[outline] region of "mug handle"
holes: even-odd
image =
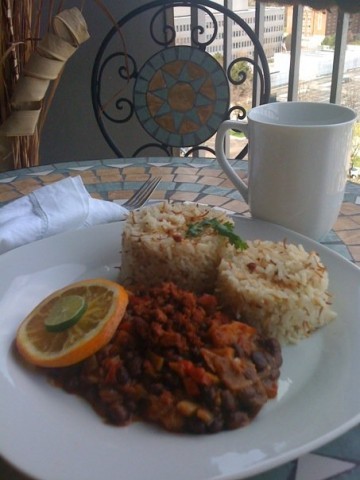
[[[242,131],[248,139],[248,122],[239,120],[235,121],[231,120],[225,120],[219,127],[216,135],[215,142],[215,151],[217,159],[220,165],[224,172],[243,196],[244,200],[248,203],[248,186],[245,184],[232,167],[229,162],[225,155],[224,148],[224,141],[226,133],[229,129],[238,130]]]

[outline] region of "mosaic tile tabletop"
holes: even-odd
[[[7,172],[0,175],[0,207],[10,201],[27,194],[35,189],[66,177],[80,175],[89,192],[93,197],[120,202],[130,196],[151,175],[161,176],[162,180],[152,199],[169,199],[181,201],[197,201],[227,209],[238,214],[249,215],[248,208],[240,194],[226,177],[215,159],[207,158],[194,159],[180,158],[158,158],[117,159],[98,161],[86,161],[61,163]],[[348,182],[341,212],[332,232],[321,242],[360,266],[360,184]],[[245,178],[247,174],[247,160],[237,160],[233,165],[240,175]]]
[[[114,160],[70,162],[13,171],[0,174],[0,207],[13,200],[29,193],[35,189],[70,176],[80,175],[89,193],[95,198],[121,202],[128,198],[151,175],[161,176],[162,180],[152,199],[169,199],[183,201],[196,201],[223,208],[240,215],[250,215],[246,204],[239,193],[227,178],[214,159],[159,158],[137,158]],[[360,426],[357,426],[341,437],[321,448],[296,460],[263,474],[251,478],[254,480],[360,480]],[[360,184],[348,182],[345,196],[340,215],[333,230],[322,242],[329,247],[360,266]],[[16,471],[9,465],[0,459],[0,480],[31,480]],[[241,177],[247,178],[247,160],[238,160],[233,165]]]

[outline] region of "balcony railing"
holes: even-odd
[[[337,21],[334,52],[333,53],[332,70],[329,76],[330,87],[326,88],[326,93],[322,93],[321,98],[317,99],[314,95],[310,99],[314,101],[328,101],[332,103],[342,103],[342,89],[345,79],[345,54],[347,46],[347,42],[349,26],[349,14],[339,11],[337,17]],[[306,100],[307,98],[300,94],[301,86],[300,64],[302,49],[302,40],[304,7],[300,5],[295,5],[292,14],[291,39],[290,60],[288,76],[286,84],[283,84],[281,90],[281,99],[289,101]],[[266,27],[266,13],[269,6],[259,1],[255,1],[255,23],[254,30],[261,43],[264,44]],[[232,39],[231,34],[227,34],[224,27],[224,53],[225,61],[228,65],[231,60]],[[254,98],[257,98],[259,90],[258,80],[257,76],[254,76]],[[224,0],[223,5],[233,11],[233,0]],[[354,105],[348,105],[358,110],[360,107],[360,93]],[[275,84],[274,94],[277,90]],[[254,100],[253,104],[259,103]],[[358,67],[360,72],[360,62]]]
[[[349,13],[339,12],[337,22],[336,37],[333,66],[331,78],[331,84],[329,101],[332,103],[340,103],[341,97],[341,89],[344,73],[344,63],[348,29],[349,23]],[[303,6],[298,5],[293,7],[292,36],[290,64],[287,100],[292,101],[298,100],[300,64],[301,44],[302,37]],[[263,12],[264,6],[257,1],[256,9]]]
[[[348,48],[350,14],[339,11],[333,11],[333,21],[336,17],[336,28],[333,23],[332,32],[335,31],[335,44],[332,48],[320,46],[320,34],[317,38],[309,36],[308,18],[315,12],[301,5],[286,7],[279,4],[270,5],[258,0],[252,3],[251,11],[235,9],[235,0],[222,0],[223,6],[243,17],[253,30],[263,46],[270,65],[271,83],[271,101],[310,101],[327,102],[347,105],[360,113],[360,50],[360,45]],[[213,54],[219,53],[223,58],[224,66],[228,66],[239,52],[236,48],[247,48],[238,42],[239,38],[237,28],[230,19],[222,21],[217,11],[219,26],[218,43],[208,51]],[[284,28],[280,34],[285,34],[285,8],[290,8],[290,14],[287,18],[286,32],[291,32],[291,41],[276,46],[277,37],[270,38],[269,30]],[[261,86],[258,75],[252,75],[252,102],[250,94],[248,107],[259,104]],[[196,8],[191,8],[191,26],[200,24]],[[316,11],[319,24],[326,19],[322,12]],[[212,26],[203,19],[205,31]],[[254,60],[260,62],[253,50]],[[188,41],[181,32],[183,37],[181,43]],[[227,150],[231,146],[227,142]],[[280,22],[284,18],[284,25]],[[179,21],[178,28],[181,33]]]

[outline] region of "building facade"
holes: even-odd
[[[316,10],[309,7],[304,7],[303,12],[302,37],[307,37],[322,36],[322,37],[335,35],[336,31],[338,13],[337,9],[327,10]],[[360,13],[358,13],[349,15],[349,40],[360,39]],[[293,7],[289,6],[285,6],[285,33],[290,35],[292,28],[292,17]]]
[[[350,14],[349,19],[349,40],[360,40],[360,12],[355,14]],[[326,36],[330,36],[335,35],[336,31],[337,21],[337,10],[331,11],[326,12],[327,21],[326,22]]]
[[[281,51],[284,32],[284,22],[285,18],[284,7],[279,6],[277,7],[268,7],[266,11],[265,26],[263,46],[267,58],[272,58],[276,52]],[[233,59],[240,56],[252,56],[253,50],[252,42],[246,33],[239,25],[234,22],[228,22],[228,28],[230,31],[232,57]],[[176,43],[182,45],[191,45],[192,40],[190,8],[182,7],[179,12],[175,12],[174,25],[176,33]],[[223,15],[217,12],[213,12],[218,24],[218,30],[216,38],[207,48],[208,53],[223,55],[224,41],[224,34],[225,28]],[[243,1],[234,5],[234,12],[240,17],[253,29],[255,28],[255,8],[248,6],[248,1]],[[203,41],[209,40],[212,36],[214,27],[210,16],[203,11],[198,21],[204,28],[204,33],[198,37]]]

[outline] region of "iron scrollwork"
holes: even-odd
[[[229,86],[235,89],[244,84],[246,80],[251,81],[250,69],[259,80],[260,92],[260,103],[265,103],[269,100],[270,92],[270,74],[265,54],[261,45],[254,32],[245,20],[223,6],[210,0],[153,0],[133,10],[120,20],[117,26],[112,28],[105,38],[100,48],[94,65],[92,79],[92,98],[97,121],[104,136],[110,146],[118,156],[124,156],[117,144],[117,137],[108,133],[106,123],[123,124],[129,121],[140,123],[140,128],[144,126],[139,115],[135,115],[138,111],[138,105],[134,105],[133,89],[135,89],[139,73],[144,67],[144,63],[138,66],[135,59],[131,54],[131,45],[124,46],[123,52],[119,51],[106,56],[106,50],[119,29],[131,22],[134,18],[145,14],[150,29],[149,33],[151,41],[165,50],[178,46],[177,37],[177,31],[169,13],[179,7],[186,7],[193,12],[196,8],[200,13],[195,18],[206,18],[206,25],[199,20],[196,25],[191,21],[189,32],[191,47],[194,51],[199,50],[205,52],[215,51],[210,47],[219,37],[220,26],[220,19],[228,19],[242,29],[245,35],[252,41],[257,60],[246,56],[238,57],[232,60],[228,67],[223,70]],[[134,156],[140,155],[149,147],[160,149],[163,154],[172,155],[174,145],[163,140],[158,142],[155,135],[153,140],[138,147],[134,150]],[[247,107],[240,102],[231,101],[223,115],[223,120],[233,117],[236,112],[236,119],[245,119],[247,114]],[[102,84],[106,82],[108,77],[106,73],[110,67],[115,69],[117,77],[120,81],[116,92],[103,94]],[[212,148],[203,143],[193,145],[187,150],[186,157],[202,150],[215,154]],[[247,150],[246,146],[235,158],[243,158]],[[237,72],[236,77],[232,72],[233,68],[241,65],[245,68],[235,68]],[[149,18],[148,13],[153,13]]]
[[[135,60],[132,56],[121,52],[116,52],[106,57],[101,66],[99,73],[98,102],[101,113],[110,121],[116,123],[124,123],[130,120],[134,113],[134,104],[129,98],[122,96],[122,92],[128,83],[137,76],[137,68]],[[117,77],[124,82],[121,86],[121,82],[116,82],[116,91],[106,95],[104,99],[101,87],[105,82],[104,78],[105,74],[109,75],[109,70],[117,73]]]
[[[166,47],[174,44],[176,39],[176,31],[173,24],[167,22],[167,18],[166,11],[172,9],[177,6],[195,7],[199,10],[203,11],[211,20],[213,27],[213,31],[209,39],[203,42],[199,40],[199,35],[203,35],[205,32],[203,25],[194,25],[191,29],[191,39],[192,45],[196,46],[203,50],[212,43],[213,43],[217,36],[218,32],[218,23],[216,18],[212,11],[202,5],[188,1],[181,1],[177,2],[173,2],[169,5],[165,5],[156,12],[151,19],[150,28],[151,36],[155,43],[161,46]],[[161,39],[159,35],[159,30],[157,27],[160,16],[163,23],[161,32],[164,36],[164,40]]]
[[[248,70],[246,66],[247,64],[251,64],[253,71],[253,75],[257,74],[260,81],[260,92],[263,97],[265,89],[265,84],[264,73],[260,66],[252,58],[248,57],[238,57],[232,61],[229,65],[227,69],[227,76],[230,82],[234,85],[241,85],[247,80],[248,76]],[[233,73],[235,65],[239,65],[240,69],[237,73],[237,77],[235,77]]]

